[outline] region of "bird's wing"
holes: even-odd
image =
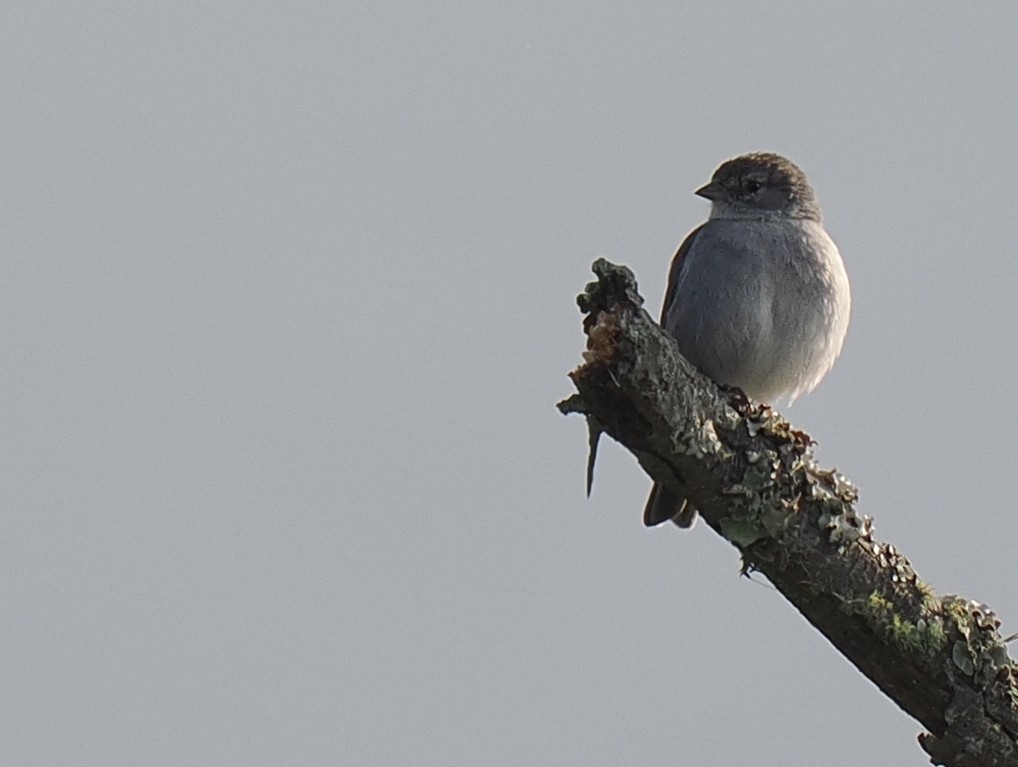
[[[656,525],[673,518],[680,527],[689,528],[696,521],[697,512],[685,500],[673,492],[655,483],[653,487],[644,512],[644,524],[649,527]],[[667,333],[667,315],[676,294],[687,254],[704,225],[700,225],[689,234],[681,244],[671,263],[660,323]]]
[[[667,313],[676,295],[682,270],[685,263],[685,258],[693,243],[706,224],[702,224],[689,233],[678,249],[671,263],[666,291],[662,308],[660,323],[665,328]]]

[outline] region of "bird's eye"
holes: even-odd
[[[755,179],[747,179],[745,183],[745,187],[748,192],[753,193],[757,192],[761,187],[761,182]]]

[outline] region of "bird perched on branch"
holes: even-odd
[[[788,159],[773,153],[754,153],[723,162],[708,183],[694,193],[712,202],[709,220],[692,231],[681,244],[671,264],[660,325],[675,338],[682,355],[716,382],[738,388],[754,401],[791,401],[814,388],[832,367],[841,350],[849,322],[851,291],[840,253],[823,227],[817,198],[803,171]],[[696,509],[670,489],[655,483],[645,508],[644,522],[648,527],[670,520],[687,529],[695,523]]]

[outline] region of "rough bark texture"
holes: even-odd
[[[706,523],[741,551],[745,568],[763,573],[792,604],[879,688],[928,730],[918,738],[934,764],[958,767],[1018,764],[1018,667],[1010,660],[997,630],[999,623],[987,606],[955,596],[936,596],[893,545],[874,539],[871,519],[855,513],[856,489],[840,474],[817,467],[811,453],[812,440],[768,407],[747,402],[738,392],[721,390],[681,357],[674,343],[645,312],[631,271],[601,259],[593,264],[597,279],[578,298],[588,339],[585,361],[571,376],[579,392],[558,405],[563,412],[586,414],[592,433],[604,431],[629,449],[651,477],[692,500]]]

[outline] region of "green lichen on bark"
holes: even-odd
[[[914,657],[931,659],[943,651],[947,638],[942,619],[931,612],[928,617],[923,617],[913,620],[899,612],[892,601],[876,591],[872,591],[867,598],[846,600],[842,603],[845,614],[859,616],[875,631],[904,653]]]

